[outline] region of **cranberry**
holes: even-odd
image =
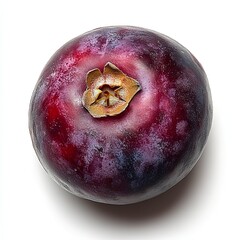
[[[44,168],[58,184],[70,192],[78,196],[95,201],[113,204],[125,204],[137,202],[151,198],[169,189],[186,176],[196,163],[202,152],[210,130],[212,119],[212,108],[210,91],[206,75],[201,65],[189,51],[177,42],[166,36],[153,31],[134,27],[104,27],[84,34],[67,43],[55,53],[43,70],[32,96],[29,113],[29,127],[34,148],[40,161]]]

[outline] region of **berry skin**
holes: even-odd
[[[127,204],[142,201],[156,196],[172,187],[189,173],[199,158],[205,145],[210,130],[212,119],[212,106],[210,90],[205,72],[200,64],[192,54],[184,47],[169,37],[147,29],[121,26],[123,27],[106,27],[97,29],[84,34],[67,43],[54,54],[43,70],[38,81],[32,96],[29,112],[29,128],[34,148],[43,167],[55,181],[68,191],[80,197],[103,203],[116,204]]]

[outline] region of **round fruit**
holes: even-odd
[[[212,108],[210,91],[206,75],[201,65],[187,49],[171,38],[153,31],[134,27],[105,27],[91,31],[80,36],[67,43],[55,53],[45,67],[38,81],[31,100],[29,114],[29,127],[34,148],[40,161],[44,168],[58,184],[70,192],[78,196],[95,201],[112,204],[127,204],[142,201],[153,197],[169,189],[186,176],[196,163],[202,152],[210,130],[212,119]]]

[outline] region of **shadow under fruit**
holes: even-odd
[[[79,36],[67,43],[54,54],[43,70],[38,81],[32,96],[29,112],[29,128],[34,148],[39,159],[44,168],[55,181],[68,191],[78,196],[95,201],[112,204],[127,204],[142,201],[156,196],[172,187],[189,173],[199,158],[205,145],[210,130],[212,119],[212,105],[210,91],[206,75],[201,65],[187,49],[169,37],[150,30],[134,27],[119,26],[99,28]]]

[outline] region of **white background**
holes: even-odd
[[[84,240],[137,239],[179,239],[240,239],[239,226],[240,204],[240,159],[239,155],[240,149],[240,32],[240,18],[238,1],[184,1],[152,1],[108,0],[84,1],[51,1],[9,0],[1,1],[0,12],[0,128],[0,208],[0,239],[7,240],[23,239],[27,240],[58,239]],[[73,196],[60,188],[49,178],[39,163],[31,145],[28,129],[28,107],[32,91],[43,67],[53,53],[67,41],[78,35],[94,28],[108,25],[133,25],[149,28],[165,34],[177,40],[191,51],[203,65],[208,76],[212,92],[214,107],[214,118],[211,133],[204,154],[192,172],[183,181],[166,193],[152,200],[129,206],[111,206],[93,203]]]

